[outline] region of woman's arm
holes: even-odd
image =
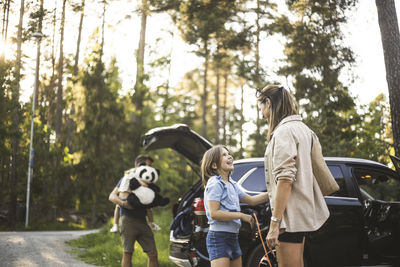
[[[271,215],[280,220],[282,217],[292,190],[292,185],[293,181],[292,180],[280,179],[277,184],[277,188],[274,202],[275,204],[274,210]]]
[[[254,223],[254,218],[250,215],[239,212],[234,212],[226,211],[219,209],[220,205],[220,202],[216,201],[209,201],[208,204],[210,211],[210,215],[212,219],[220,221],[230,221],[236,219],[241,219],[242,221],[250,223],[251,227],[253,227]]]
[[[264,203],[269,199],[269,196],[267,192],[252,196],[245,194],[245,196],[240,199],[240,202],[246,203],[252,206],[259,204]]]
[[[272,216],[279,220],[277,221],[271,219],[269,232],[266,239],[267,244],[270,249],[281,244],[278,239],[279,233],[280,223],[289,198],[291,193],[293,180],[282,179],[278,180],[276,193],[275,198],[275,207],[272,212]]]

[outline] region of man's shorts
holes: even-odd
[[[153,233],[146,221],[145,221],[127,216],[121,216],[119,222],[120,230],[120,234],[122,241],[122,245],[124,252],[133,253],[134,249],[134,245],[136,241],[139,243],[145,253],[152,251],[156,251],[156,247]]]

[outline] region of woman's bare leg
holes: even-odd
[[[282,242],[281,240],[279,247],[276,248],[277,255],[277,259],[279,264],[279,267],[303,267],[304,265],[303,259],[304,245],[304,238],[302,243],[298,243]]]

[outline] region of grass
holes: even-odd
[[[110,222],[97,233],[87,235],[77,239],[67,242],[74,248],[73,250],[77,257],[85,262],[99,266],[107,266],[114,267],[121,266],[122,253],[123,253],[120,236],[118,233],[110,233],[109,231],[111,227],[111,218]],[[153,210],[154,220],[162,229],[154,232],[158,253],[159,265],[164,267],[176,267],[169,259],[169,227],[172,219],[172,215],[169,209],[154,208]],[[147,256],[142,250],[139,244],[136,241],[135,250],[132,259],[133,266],[147,266]]]

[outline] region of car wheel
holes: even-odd
[[[262,263],[261,261],[263,258],[265,254],[262,244],[259,244],[253,251],[250,255],[247,261],[245,266],[248,267],[277,267],[278,265],[276,259],[276,257],[270,253],[268,255],[271,265],[268,264],[266,260],[265,259]]]

